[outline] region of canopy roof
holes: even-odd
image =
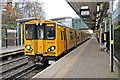
[[[100,19],[103,19],[104,14],[107,12],[109,4],[108,2],[110,1],[107,0],[66,0],[67,2],[72,8],[76,13],[77,14],[79,15],[88,26],[89,27],[91,28],[95,26],[98,26],[100,21],[102,20]],[[90,11],[90,13],[89,17],[84,17],[80,14],[80,10],[84,8],[81,7],[85,7],[86,5]],[[97,6],[99,6],[99,11],[97,10]]]

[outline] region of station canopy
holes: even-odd
[[[72,8],[76,13],[78,16],[79,14],[79,18],[80,16],[83,20],[88,26],[90,28],[98,27],[100,22],[103,18],[103,16],[104,18],[106,14],[108,9],[109,4],[109,0],[66,0],[67,2]]]

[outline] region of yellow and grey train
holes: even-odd
[[[76,30],[65,26],[57,23],[57,22],[49,20],[40,20],[42,21],[36,20],[32,20],[27,22],[24,24],[24,54],[27,56],[29,56],[29,59],[36,63],[40,63],[41,65],[46,64],[51,60],[53,60],[65,52],[66,52],[72,48],[76,46],[89,38],[89,37],[85,31]]]

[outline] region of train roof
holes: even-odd
[[[22,22],[20,23],[24,22],[27,22],[33,20],[40,20],[36,18],[24,18],[22,19],[16,19],[17,22]]]

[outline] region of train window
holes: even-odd
[[[70,32],[70,35],[72,41],[74,38],[74,36],[73,32]]]
[[[62,30],[61,33],[61,40],[63,40]]]
[[[63,31],[64,36],[64,40],[66,40],[66,38],[65,31]]]
[[[53,26],[46,26],[46,39],[55,39],[55,27]]]
[[[44,37],[44,30],[42,29],[38,29],[38,39],[43,39]]]
[[[26,24],[26,39],[28,40],[35,39],[35,25],[33,24]]]
[[[44,25],[40,26],[38,26],[38,28],[37,31],[38,29],[37,36],[38,34],[38,39],[44,39]]]

